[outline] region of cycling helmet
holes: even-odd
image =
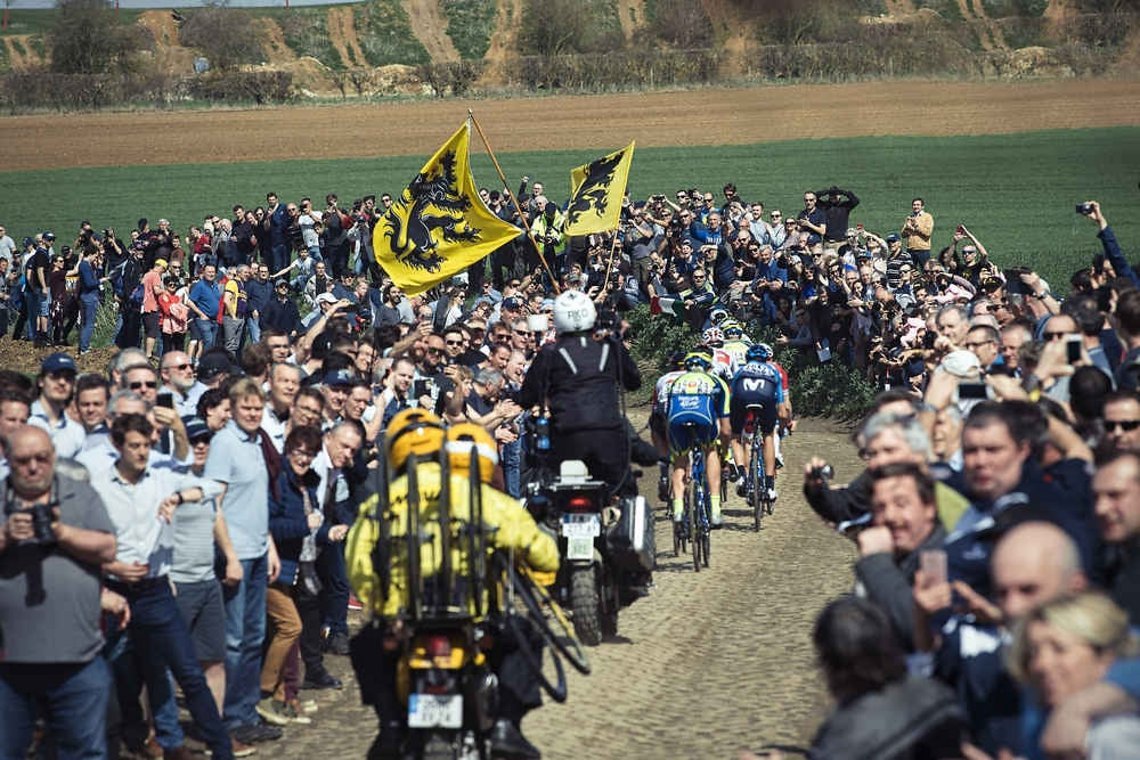
[[[710,327],[703,332],[702,336],[703,342],[707,345],[712,345],[723,344],[724,340],[724,332],[718,327]]]
[[[730,317],[728,311],[721,307],[712,308],[708,318],[711,325],[719,326]]]
[[[767,343],[756,343],[748,347],[746,354],[746,361],[750,362],[759,361],[767,361],[771,359],[773,355],[773,350]]]
[[[568,290],[559,295],[555,298],[553,309],[553,320],[556,333],[578,332],[593,329],[597,315],[595,305],[589,297],[580,291]]]
[[[743,337],[744,333],[743,327],[737,322],[731,321],[723,324],[721,328],[726,339],[731,340],[738,340]]]
[[[386,430],[389,463],[394,470],[399,471],[404,467],[409,456],[413,453],[421,457],[433,455],[441,449],[444,441],[444,431],[442,422],[434,413],[416,408],[401,410],[391,420]]]
[[[712,361],[710,355],[706,352],[697,350],[686,355],[684,360],[686,368],[690,370],[699,370],[709,371],[712,367]]]
[[[499,461],[496,444],[493,438],[482,426],[468,422],[451,426],[446,433],[446,448],[453,473],[466,475],[469,471],[471,450],[475,449],[479,467],[480,478],[482,482],[489,483]]]

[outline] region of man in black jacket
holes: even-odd
[[[608,335],[599,339],[592,333],[597,315],[593,302],[580,291],[568,290],[555,299],[553,319],[558,338],[556,342],[546,346],[537,354],[518,395],[517,402],[526,410],[547,401],[551,417],[552,467],[566,460],[575,459],[584,461],[592,476],[607,483],[613,490],[632,490],[633,483],[629,475],[629,442],[620,406],[619,387],[632,391],[641,387],[640,372],[619,338]]]
[[[892,629],[907,652],[913,652],[914,602],[912,589],[915,573],[919,569],[921,553],[926,550],[939,549],[946,534],[938,520],[933,478],[918,464],[907,462],[897,462],[870,471],[872,527],[862,531],[857,538],[860,558],[855,564],[854,570],[866,596],[886,613]]]
[[[263,308],[260,315],[259,330],[278,330],[288,336],[291,341],[296,339],[301,324],[301,320],[298,308],[289,295],[289,286],[287,280],[279,279],[275,282],[274,297]]]
[[[845,240],[845,233],[848,227],[850,212],[861,202],[852,191],[841,189],[833,185],[829,188],[816,191],[817,207],[822,210],[826,218],[826,227],[827,231],[824,237],[824,242],[836,247]]]

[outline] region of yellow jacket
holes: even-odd
[[[407,477],[403,474],[390,484],[388,511],[383,515],[390,538],[390,576],[387,599],[381,593],[378,576],[373,572],[372,551],[380,537],[380,525],[374,518],[379,500],[374,495],[361,504],[358,516],[345,541],[348,577],[358,599],[379,615],[391,618],[407,612],[409,608],[407,530]],[[488,485],[482,484],[482,511],[488,549],[513,549],[530,568],[544,572],[555,572],[559,565],[558,547],[553,537],[539,529],[532,517],[518,501]],[[440,491],[440,467],[436,462],[420,464],[417,471],[420,500],[420,530],[432,537],[421,544],[420,553],[421,576],[426,578],[439,571],[441,550],[437,505]],[[466,476],[451,474],[451,518],[467,522],[469,514],[469,484]],[[453,539],[451,549],[453,577],[466,578],[468,541]]]

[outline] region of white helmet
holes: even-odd
[[[566,290],[556,297],[553,308],[553,320],[555,329],[559,334],[593,329],[596,319],[596,309],[592,300],[585,294],[580,291],[572,290]]]

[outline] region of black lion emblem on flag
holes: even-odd
[[[439,271],[444,259],[437,251],[439,244],[433,232],[439,229],[441,241],[452,243],[479,241],[481,230],[469,224],[464,213],[471,208],[471,201],[459,192],[456,174],[456,157],[454,151],[449,151],[442,156],[437,166],[418,174],[385,215],[389,227],[384,234],[391,242],[391,248],[398,261],[411,268],[433,273]]]
[[[606,213],[606,201],[609,189],[613,181],[614,173],[624,156],[624,150],[617,153],[597,160],[588,165],[587,174],[567,210],[567,227],[572,226],[577,223],[582,215],[592,210],[600,218]]]

